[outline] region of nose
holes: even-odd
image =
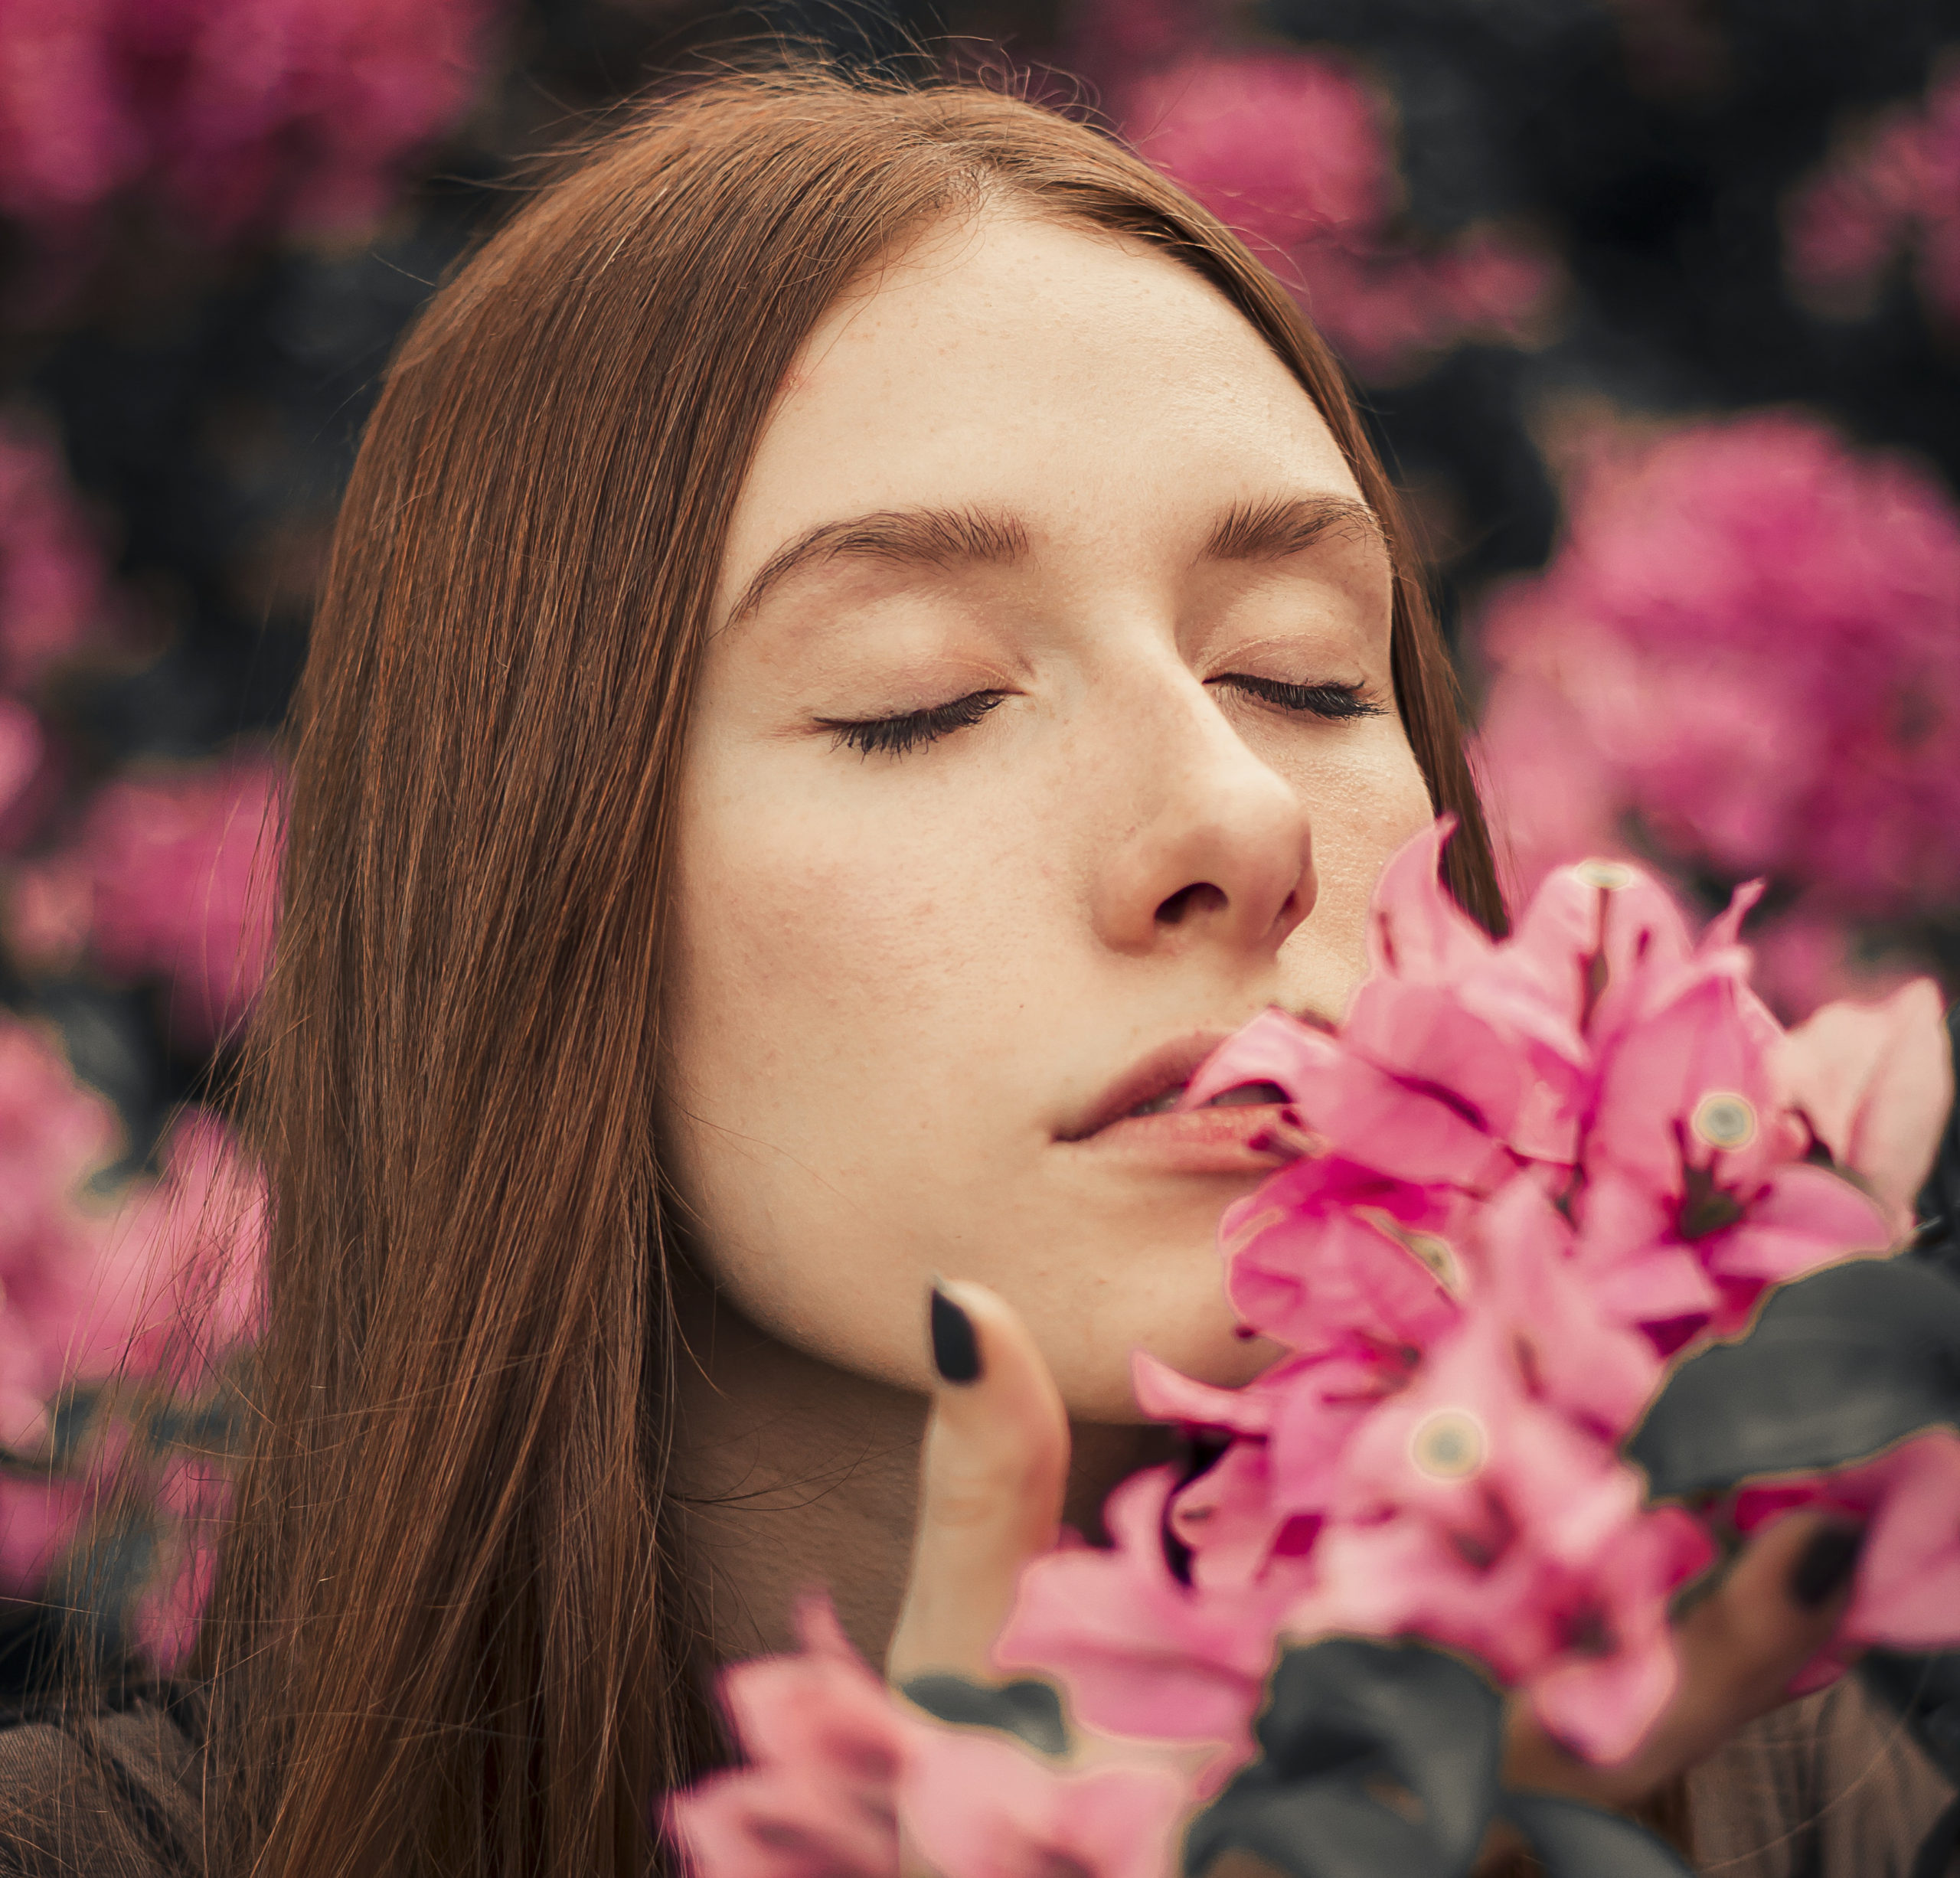
[[[1129,761],[1116,767],[1128,780],[1129,811],[1095,875],[1094,916],[1099,937],[1115,950],[1134,954],[1207,942],[1250,952],[1274,952],[1312,910],[1316,893],[1310,820],[1305,805],[1291,783],[1259,759],[1227,720],[1210,692],[1182,670],[1150,714],[1150,731],[1139,736],[1132,723]]]

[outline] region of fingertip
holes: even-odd
[[[979,1339],[972,1317],[960,1302],[952,1296],[943,1281],[934,1279],[929,1292],[929,1341],[934,1369],[942,1383],[962,1387],[977,1381],[983,1371]]]
[[[1816,1613],[1851,1589],[1862,1551],[1866,1530],[1863,1524],[1844,1519],[1826,1517],[1805,1541],[1791,1565],[1785,1579],[1786,1591],[1792,1602],[1805,1612]]]

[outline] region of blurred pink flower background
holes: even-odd
[[[1938,480],[1907,459],[1858,449],[1817,419],[1772,412],[1685,425],[1655,437],[1598,431],[1568,477],[1565,536],[1547,567],[1491,595],[1475,623],[1477,651],[1491,674],[1477,758],[1514,891],[1528,891],[1550,867],[1583,853],[1642,853],[1692,880],[1769,879],[1772,899],[1753,936],[1762,954],[1761,981],[1795,1015],[1856,981],[1849,949],[1861,929],[1950,907],[1960,890],[1960,510]]]
[[[54,1026],[0,1012],[0,1594],[27,1597],[87,1561],[97,1525],[137,1517],[140,1577],[116,1589],[126,1636],[168,1664],[188,1644],[207,1560],[195,1534],[222,1513],[228,1372],[250,1336],[263,1217],[256,1180],[215,1115],[186,1109],[145,1163],[109,1100],[77,1077]],[[394,204],[412,165],[470,110],[507,8],[501,0],[10,0],[0,8],[0,209],[19,246],[11,312],[32,324],[68,303],[133,229],[143,254],[224,253],[253,240],[367,238]],[[269,962],[280,839],[281,772],[269,752],[249,740],[193,760],[145,760],[104,771],[70,714],[77,687],[157,656],[159,639],[147,599],[122,588],[112,570],[118,544],[70,484],[58,433],[25,407],[0,409],[0,947],[17,979],[153,1001],[164,1050],[188,1066],[234,1044]],[[132,1556],[127,1531],[107,1533],[106,1558]]]
[[[472,98],[494,8],[488,0],[11,0],[0,12],[0,210],[57,243],[70,243],[120,198],[136,194],[199,239],[217,242],[265,227],[345,234],[371,226],[394,198],[403,162],[451,124]]]
[[[1842,317],[1860,317],[1873,311],[1889,279],[1904,261],[1929,312],[1949,328],[1960,326],[1960,65],[1949,58],[1946,70],[1932,82],[1922,101],[1893,105],[1841,135],[1823,163],[1793,192],[1786,206],[1786,264],[1792,283],[1821,310]]]
[[[1080,11],[1067,62],[1098,80],[1101,106],[1141,154],[1245,237],[1298,293],[1303,305],[1345,361],[1365,379],[1399,380],[1467,340],[1530,344],[1547,332],[1556,313],[1562,274],[1548,248],[1519,228],[1477,224],[1446,240],[1429,239],[1406,227],[1391,100],[1352,64],[1333,51],[1238,50],[1220,41],[1220,9],[1165,0],[1146,5],[1102,0]]]

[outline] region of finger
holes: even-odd
[[[989,1649],[1008,1615],[1021,1566],[1056,1543],[1070,1452],[1067,1413],[1045,1362],[1018,1316],[995,1295],[973,1283],[940,1282],[931,1293],[929,1329],[938,1383],[923,1451],[921,1489],[910,1579],[887,1658],[887,1675],[896,1683],[931,1670],[982,1677],[992,1674]]]
[[[1785,1700],[1792,1679],[1829,1643],[1850,1597],[1860,1534],[1857,1528],[1827,1514],[1801,1511],[1785,1516],[1758,1533],[1717,1585],[1681,1620],[1675,1633],[1681,1678],[1668,1709],[1630,1759],[1609,1766],[1595,1766],[1560,1746],[1519,1703],[1514,1710],[1506,1764],[1509,1784],[1619,1806],[1638,1799],[1703,1759],[1743,1725]]]

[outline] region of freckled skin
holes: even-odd
[[[685,776],[665,1138],[708,1265],[744,1316],[789,1347],[854,1376],[915,1390],[926,1381],[920,1297],[935,1271],[974,1279],[1000,1292],[1031,1324],[1073,1413],[1093,1421],[1130,1419],[1129,1353],[1137,1346],[1214,1380],[1248,1376],[1272,1354],[1233,1337],[1213,1240],[1218,1212],[1250,1179],[1119,1165],[1057,1136],[1146,1051],[1195,1030],[1230,1030],[1271,1001],[1338,1014],[1362,968],[1366,900],[1383,861],[1429,818],[1427,795],[1394,713],[1343,721],[1292,712],[1217,682],[1241,671],[1289,684],[1356,684],[1390,704],[1388,567],[1377,544],[1345,531],[1282,561],[1230,565],[1201,558],[1211,528],[1235,501],[1360,493],[1310,400],[1239,315],[1197,277],[1140,245],[1002,213],[930,237],[825,320],[781,396],[733,518],[718,630],[707,657]],[[732,625],[735,596],[782,544],[826,521],[916,506],[1012,514],[1026,527],[1028,550],[1012,564],[903,567],[851,557],[792,576]],[[937,706],[981,690],[1008,694],[979,721],[900,756],[844,749],[821,720],[863,721]],[[1174,924],[1158,910],[1191,887],[1216,890]]]

